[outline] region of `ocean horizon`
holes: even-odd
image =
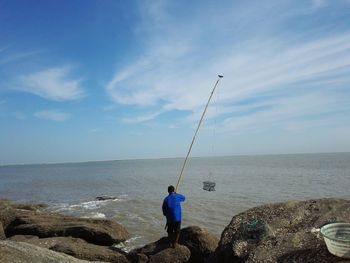
[[[95,160],[90,160],[68,161],[59,161],[37,162],[14,163],[0,164],[0,168],[2,166],[8,166],[37,165],[41,165],[64,164],[69,164],[90,163],[101,162],[124,161],[128,161],[147,160],[151,160],[174,159],[185,159],[185,156],[179,156],[175,157],[152,157],[146,158],[148,157],[140,158],[111,159]],[[246,154],[231,154],[225,155],[205,156],[207,155],[199,156],[193,156],[189,157],[190,159],[199,158],[212,158],[233,157],[237,157],[260,156],[275,156],[294,155],[298,155],[331,154],[346,154],[350,153],[346,151],[336,151],[334,152],[306,152],[284,153],[268,153]]]

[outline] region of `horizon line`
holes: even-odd
[[[145,160],[146,161],[154,160],[171,159],[185,159],[184,155],[183,157],[169,157],[147,158],[133,158],[119,159],[97,160],[75,161],[52,162],[38,163],[16,163],[4,164],[0,164],[0,167],[13,166],[31,166],[38,165],[36,166],[45,165],[51,165],[74,164],[95,163],[102,162],[106,162],[129,161],[141,161]],[[254,154],[238,154],[226,155],[204,156],[192,156],[188,159],[199,158],[215,158],[234,157],[238,157],[261,156],[266,156],[289,155],[301,155],[324,154],[350,154],[350,151],[342,151],[338,152],[306,152],[284,153],[273,153],[269,154],[265,153],[259,154],[260,153]]]

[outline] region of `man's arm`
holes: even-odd
[[[179,202],[180,201],[181,202],[185,201],[185,196],[180,194],[177,194]]]
[[[167,206],[165,200],[164,199],[162,207],[163,214],[165,217],[168,209],[167,208]]]

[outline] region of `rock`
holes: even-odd
[[[6,229],[7,225],[9,225],[15,218],[16,213],[16,209],[14,208],[13,207],[10,201],[2,199],[0,199],[0,222],[2,223],[4,231]]]
[[[6,239],[6,237],[3,227],[2,222],[0,222],[0,240]]]
[[[209,256],[211,254],[214,252],[218,245],[219,239],[215,236],[207,231],[197,226],[191,226],[182,229],[180,236],[179,243],[189,248],[191,252],[191,257],[189,262],[196,263],[201,263],[205,261]]]
[[[92,244],[90,244],[85,241],[80,239],[74,238],[60,237],[62,238],[50,238],[52,239],[56,239],[56,244],[50,247],[50,249],[55,251],[64,253],[73,256],[77,258],[91,261],[98,260],[117,263],[127,263],[129,262],[126,256],[119,250],[115,248],[111,247],[100,246]]]
[[[153,255],[157,253],[170,247],[169,245],[168,238],[166,237],[162,237],[162,238],[155,242],[150,243],[144,246],[145,247],[138,248],[134,250],[130,251],[130,253],[129,253],[131,256],[139,254],[146,255],[147,257],[151,255]]]
[[[190,251],[191,258],[187,262],[195,263],[204,262],[209,255],[214,252],[218,244],[218,238],[206,231],[196,226],[191,226],[181,230],[180,235],[179,244],[187,247]],[[163,237],[157,241],[146,245],[143,247],[134,250],[129,253],[134,262],[145,262],[145,255],[150,259],[154,255],[158,254],[163,255],[166,259],[169,252],[169,242],[167,237]],[[162,251],[168,251],[167,253]],[[159,258],[159,255],[155,258]]]
[[[53,251],[26,243],[10,241],[6,240],[7,241],[0,241],[0,263],[22,263],[26,262],[45,263],[55,263],[59,262],[72,263],[86,263],[89,261],[80,260],[65,254],[58,253]]]
[[[34,211],[39,211],[43,209],[48,207],[48,205],[44,204],[20,204],[14,203],[13,206],[15,209],[25,210]]]
[[[46,207],[47,207],[47,205],[41,204],[21,204],[15,203],[5,199],[0,199],[0,222],[1,224],[2,222],[4,230],[13,220],[15,220],[17,214],[22,212],[20,211],[22,210],[37,211]]]
[[[96,200],[100,201],[109,200],[116,200],[117,198],[117,197],[105,195],[100,196],[96,197]]]
[[[42,247],[48,248],[50,246],[45,246],[40,244],[39,239],[39,237],[32,235],[17,235],[13,236],[6,239],[9,240],[17,242],[24,242],[29,243],[34,245],[38,245]]]
[[[170,248],[168,240],[165,236],[157,241],[149,244],[141,248],[136,249],[130,252],[129,255],[132,261],[133,262],[137,263],[154,262],[152,263],[161,262],[189,262],[191,254],[190,250],[186,247],[182,245],[179,245],[175,248]]]
[[[124,227],[114,221],[102,219],[98,219],[78,218],[53,214],[47,214],[29,211],[21,211],[16,214],[15,219],[5,229],[6,236],[21,235],[35,235],[41,238],[47,237],[68,236],[81,238],[87,241],[87,242],[99,245],[110,245],[124,241],[128,238],[128,232]]]
[[[140,253],[139,253],[132,255],[131,259],[133,261],[131,262],[140,263],[146,263],[148,262],[148,258],[147,255]]]
[[[213,255],[209,258],[208,262],[245,262],[249,263],[260,262],[316,262],[320,263],[337,262],[350,262],[350,260],[343,259],[332,255],[328,252],[324,242],[322,238],[318,238],[315,233],[311,233],[311,229],[320,227],[326,223],[337,221],[343,221],[348,222],[350,217],[350,200],[334,199],[316,199],[318,200],[294,201],[282,203],[268,204],[250,209],[240,214],[233,217],[230,223],[225,229],[222,234],[218,247]]]
[[[156,254],[149,257],[149,263],[184,263],[189,261],[191,254],[190,250],[185,246],[179,245],[175,248],[168,248],[159,252]]]
[[[148,262],[149,256],[154,255],[166,249],[170,248],[170,246],[167,238],[165,237],[164,237],[158,240],[158,241],[147,244],[144,246],[140,248],[135,249],[129,252],[129,258],[130,258],[132,262],[139,263],[143,263]]]
[[[96,260],[100,260],[110,262],[121,263],[125,263],[129,262],[124,252],[112,247],[100,246],[88,243],[82,239],[69,237],[62,237],[40,238],[35,236],[15,235],[17,236],[10,237],[9,240],[20,242],[24,242],[28,243],[45,248],[58,252],[64,253],[72,256],[76,258],[93,261]]]

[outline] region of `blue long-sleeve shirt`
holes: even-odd
[[[162,207],[163,213],[163,215],[167,217],[167,222],[170,223],[180,222],[182,218],[182,215],[180,202],[186,201],[185,200],[185,196],[172,192],[164,199]]]

